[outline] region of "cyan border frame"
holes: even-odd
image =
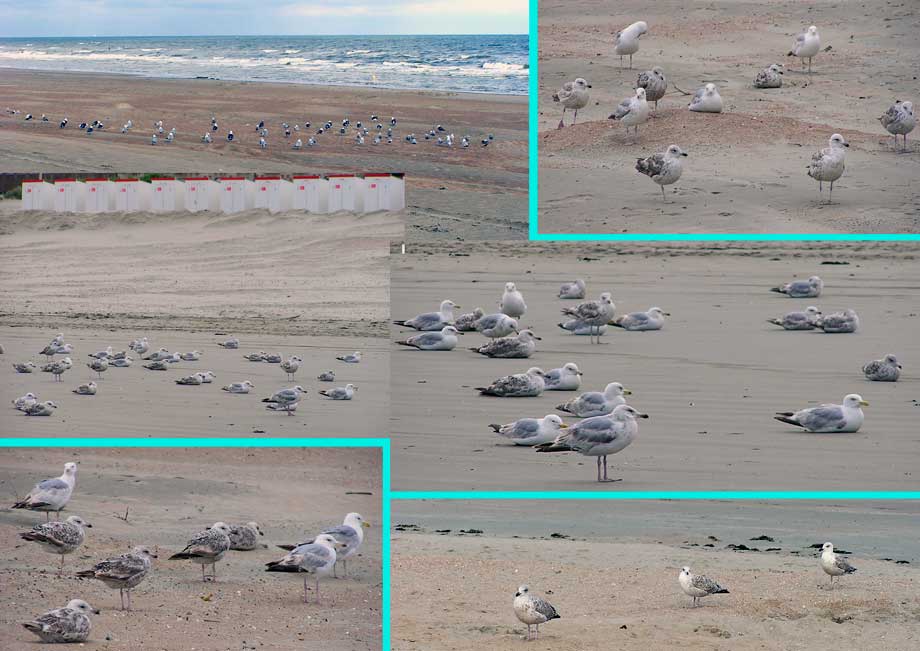
[[[391,647],[390,615],[391,583],[390,571],[391,559],[390,532],[391,528],[391,481],[390,438],[360,438],[350,439],[328,438],[228,438],[224,437],[204,438],[159,437],[149,438],[98,437],[76,438],[43,438],[1,437],[0,448],[225,448],[379,448],[381,452],[381,510],[380,537],[382,570],[381,627],[381,651],[389,651]]]
[[[538,0],[529,0],[529,165],[528,183],[529,193],[529,239],[533,241],[603,241],[616,242],[639,241],[920,241],[920,234],[827,234],[807,233],[801,234],[779,233],[767,234],[745,233],[657,233],[651,234],[633,233],[625,234],[603,233],[596,234],[580,233],[540,233],[538,223],[538,157],[538,99],[539,93],[538,52]]]

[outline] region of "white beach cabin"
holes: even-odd
[[[254,181],[255,189],[255,207],[269,210],[273,213],[288,211],[292,208],[293,185],[291,182],[276,176],[270,177],[255,177]]]
[[[52,185],[40,179],[30,179],[22,181],[22,210],[49,210],[53,209],[53,205],[54,189]]]
[[[243,177],[225,177],[218,179],[220,186],[219,195],[220,193],[220,207],[222,212],[227,213],[235,213],[254,208],[254,183]]]
[[[56,212],[82,212],[84,205],[84,199],[85,185],[73,178],[63,178],[54,180],[54,200],[53,207]]]
[[[405,186],[403,174],[379,173],[368,173],[363,176],[364,186],[364,195],[363,212],[367,213],[379,211],[397,211],[405,208]]]
[[[185,188],[183,182],[173,177],[159,177],[151,179],[151,212],[173,212],[185,210]]]
[[[205,211],[212,211],[216,212],[220,210],[219,191],[219,185],[207,177],[188,177],[184,179],[185,187],[185,205],[186,209],[192,212]]]
[[[111,212],[115,210],[115,184],[107,178],[88,178],[83,181],[85,185],[85,198],[84,211],[88,213],[96,213]]]
[[[341,211],[360,212],[363,207],[363,197],[364,181],[352,174],[329,174],[328,179],[328,212],[333,213]]]
[[[115,208],[117,212],[141,212],[149,210],[150,202],[150,184],[141,181],[135,178],[114,179],[115,191]]]
[[[303,210],[315,214],[323,214],[328,212],[328,191],[329,181],[317,175],[296,175],[292,177],[293,185],[292,210]]]

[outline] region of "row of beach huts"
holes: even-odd
[[[242,176],[210,177],[156,177],[147,181],[136,178],[60,178],[49,182],[39,179],[22,180],[22,209],[82,213],[207,211],[234,213],[252,209],[263,209],[273,212],[300,211],[321,214],[341,212],[366,213],[382,211],[398,211],[405,208],[405,180],[403,174],[381,173],[358,174],[295,175],[288,179],[278,176],[256,176],[252,179]]]

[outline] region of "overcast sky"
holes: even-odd
[[[528,33],[528,0],[309,0],[305,1],[273,0],[61,0],[39,0],[35,2],[0,0],[0,37],[52,36],[208,35],[227,35],[404,34],[449,34]]]

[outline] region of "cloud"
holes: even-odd
[[[388,2],[346,2],[338,4],[331,4],[327,2],[301,2],[282,6],[279,11],[282,15],[306,17],[344,17],[394,15],[402,16],[406,18],[439,16],[450,17],[464,16],[468,17],[513,16],[526,17],[529,9],[527,0],[395,0]]]

